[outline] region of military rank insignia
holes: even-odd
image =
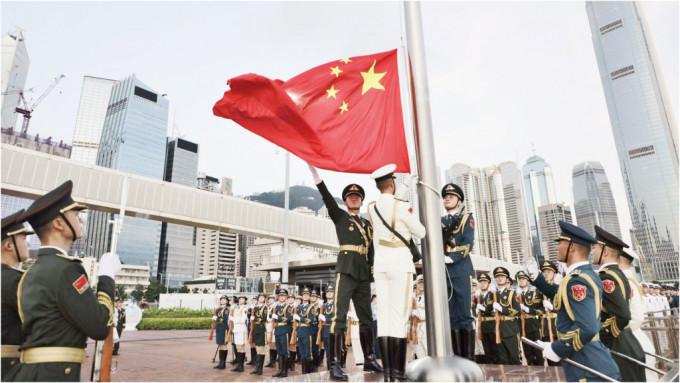
[[[606,293],[612,293],[615,289],[615,282],[611,280],[604,280],[603,283],[603,287]]]
[[[83,274],[74,282],[73,283],[74,288],[78,291],[79,295],[86,291],[89,287],[89,283],[87,277]]]
[[[578,302],[582,301],[586,296],[586,287],[583,285],[575,285],[571,287],[572,291],[572,295],[574,299]]]

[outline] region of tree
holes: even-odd
[[[131,292],[131,296],[137,301],[140,302],[143,300],[144,296],[144,288],[143,286],[138,284],[139,285],[136,285],[134,290]]]
[[[116,299],[126,300],[129,296],[126,291],[126,289],[124,285],[116,285],[115,287],[115,291]]]
[[[193,290],[192,288],[192,293],[196,294],[199,293],[200,293],[200,289],[198,288],[194,288]]]
[[[202,292],[205,294],[209,293],[209,292],[208,288],[204,288]]]
[[[161,293],[166,293],[168,290],[165,285],[164,285],[159,281],[154,278],[150,278],[150,283],[147,287],[145,294],[145,299],[149,302],[153,302],[157,301]]]
[[[182,285],[184,286],[181,286],[178,290],[179,293],[190,293],[190,289],[186,286]]]
[[[260,278],[258,284],[258,292],[263,292],[264,290],[264,283],[262,278]]]

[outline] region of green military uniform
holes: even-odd
[[[252,308],[253,323],[252,338],[254,346],[261,347],[263,353],[265,347],[267,343],[266,335],[267,336],[266,326],[268,317],[268,308],[265,303],[259,304]],[[256,369],[250,374],[257,375],[262,375],[263,371],[265,356],[264,354],[256,353],[255,362]],[[261,293],[257,296],[265,296],[265,293]]]
[[[498,360],[498,364],[521,365],[519,342],[519,328],[516,319],[520,311],[520,307],[519,303],[515,298],[515,291],[510,288],[500,288],[497,293],[497,300],[501,307],[500,316],[500,327],[501,343],[497,346]],[[494,277],[501,275],[509,277],[509,273],[507,269],[503,267],[498,267],[494,269]]]
[[[546,301],[552,304],[553,300],[550,296],[545,294],[545,292],[539,290],[539,293],[542,299],[542,308],[538,310],[542,311],[541,320],[541,339],[546,342],[551,342],[557,339],[556,328],[556,322],[557,314],[556,310],[549,310],[543,305],[543,301]],[[541,265],[541,271],[547,270],[553,270],[556,275],[558,272],[558,267],[551,261],[544,261]],[[544,283],[549,286],[557,287],[554,283],[554,281],[548,281],[544,279]],[[553,366],[559,366],[561,363],[548,360],[548,365]]]
[[[1,277],[1,284],[2,292],[0,308],[1,310],[1,325],[2,361],[1,372],[3,381],[11,368],[18,363],[20,354],[18,348],[22,344],[23,340],[21,328],[21,320],[18,311],[17,288],[24,271],[9,265],[2,264]],[[24,210],[23,209],[2,219],[2,241],[9,240],[13,241],[18,263],[23,262],[17,246],[15,236],[19,234],[29,235],[34,233],[24,227],[23,223],[25,220]]]
[[[114,292],[114,279],[103,275],[99,277],[96,295],[92,292],[86,272],[79,258],[68,256],[65,249],[48,246],[39,248],[37,261],[23,276],[18,286],[19,313],[22,319],[24,341],[21,347],[21,363],[6,377],[11,381],[79,381],[81,365],[85,359],[87,338],[104,341],[110,333],[114,314],[113,300]],[[67,182],[35,201],[26,212],[26,217],[31,226],[38,229],[70,210],[81,210],[86,207],[71,200],[72,181]],[[71,228],[75,240],[75,231]]]
[[[631,315],[629,303],[630,295],[630,285],[628,279],[616,263],[609,263],[601,266],[598,272],[599,276],[602,281],[603,291],[600,336],[602,343],[610,349],[631,357],[645,363],[645,355],[641,345],[628,326],[631,319]],[[620,369],[622,381],[633,382],[643,382],[647,380],[644,367],[613,354],[611,355]],[[624,247],[629,246],[598,226],[595,226],[597,240],[604,247],[609,247],[622,252]]]
[[[484,356],[482,359],[482,363],[490,364],[492,363],[497,364],[497,345],[495,341],[495,321],[493,309],[493,294],[489,289],[485,293],[480,291],[480,293],[476,298],[476,302],[479,302],[474,306],[481,305],[481,328],[477,330],[481,332],[482,336],[481,339],[484,352]],[[481,273],[478,278],[479,282],[491,280],[489,275],[485,273]],[[479,314],[480,310],[475,310],[475,313]]]
[[[117,314],[117,319],[116,330],[119,337],[119,341],[115,343],[113,350],[113,355],[118,355],[118,351],[120,346],[120,338],[122,337],[122,333],[125,327],[126,323],[126,310],[122,307],[119,309],[116,308]]]
[[[531,340],[541,340],[540,323],[543,314],[542,295],[536,287],[528,286],[526,291],[520,293],[522,302],[530,311],[523,314],[523,323],[524,336]],[[544,366],[544,359],[540,350],[530,347],[524,347],[524,350],[528,365],[533,365]],[[517,277],[526,276],[523,271],[520,271]]]

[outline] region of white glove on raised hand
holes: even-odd
[[[272,317],[274,320],[278,320],[278,318],[279,318],[277,314],[273,314]]]
[[[215,321],[219,318],[215,315],[213,316],[212,317],[212,321]]]
[[[485,306],[481,305],[482,304],[477,304],[476,306],[476,310],[479,312],[484,312],[486,310]]]
[[[452,258],[448,256],[445,256],[445,264],[453,264],[454,262]]]
[[[418,175],[416,174],[412,174],[405,178],[405,179],[403,183],[404,185],[409,186],[414,185],[417,183],[418,179]]]
[[[529,307],[525,306],[527,305],[521,304],[520,303],[521,310],[525,312],[525,313],[529,313],[530,311]]]
[[[301,319],[302,318],[298,315],[296,313],[293,317],[294,320],[300,321]]]
[[[527,255],[524,259],[522,264],[522,268],[524,272],[530,279],[532,281],[536,280],[539,274],[539,269],[537,261],[533,256]]]
[[[543,300],[543,307],[547,310],[554,311],[554,308],[552,304],[549,300]]]
[[[489,286],[488,292],[493,294],[494,293],[497,291],[496,286],[492,284],[492,285]]]
[[[115,280],[116,275],[119,273],[122,267],[118,254],[106,253],[102,255],[102,256],[99,262],[98,276],[107,276]]]
[[[483,292],[479,289],[476,289],[475,292],[475,297],[480,297],[482,293]]]
[[[319,316],[319,320],[322,321],[326,322],[326,319],[325,315],[321,314]]]
[[[321,184],[322,180],[318,174],[318,173],[315,167],[309,164],[308,165],[308,166],[313,176],[316,185]]]
[[[502,312],[502,307],[499,302],[494,302],[493,305],[494,310],[499,311],[497,312]]]
[[[543,357],[550,360],[554,362],[558,362],[562,359],[552,350],[551,342],[545,342],[538,340],[537,339],[536,343],[543,347]]]

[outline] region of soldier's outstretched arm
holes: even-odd
[[[420,239],[424,237],[426,233],[426,229],[419,220],[417,216],[413,213],[413,209],[408,203],[404,202],[399,202],[399,211],[398,209],[399,216],[408,228],[412,235],[412,236]]]
[[[562,299],[562,305],[572,323],[568,331],[561,335],[552,344],[552,349],[556,354],[562,358],[567,358],[584,347],[598,332],[600,323],[598,317],[599,291],[592,286],[590,282],[579,276],[564,277],[568,279]]]
[[[329,216],[335,224],[346,212],[340,208],[334,198],[329,191],[327,187],[323,181],[318,175],[315,168],[312,165],[308,165],[314,176],[316,185],[321,195],[325,205],[327,207]]]
[[[86,335],[95,340],[105,340],[109,334],[110,327],[113,323],[114,307],[113,308],[114,285],[113,278],[106,276],[99,276],[96,296],[90,292],[86,271],[80,263],[72,262],[67,267],[60,277],[57,289],[57,306],[64,318]]]
[[[555,284],[548,284],[543,275],[539,274],[537,278],[530,283],[535,286],[541,293],[546,295],[548,298],[553,299],[558,290],[559,285]]]

